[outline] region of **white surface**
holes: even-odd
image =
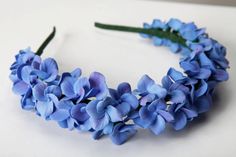
[[[1,85],[0,92],[0,157],[7,157],[22,156],[27,157],[54,156],[59,157],[69,156],[88,157],[132,156],[139,157],[143,156],[176,157],[207,157],[211,156],[218,157],[226,156],[231,157],[236,157],[236,113],[235,75],[236,29],[236,8],[168,3],[144,1],[95,1],[43,0],[37,1],[0,1],[0,12],[0,81]],[[98,141],[93,141],[89,134],[62,129],[53,122],[47,122],[32,113],[21,110],[19,103],[20,99],[11,92],[11,83],[8,78],[9,68],[18,50],[31,46],[35,51],[51,30],[53,25],[57,26],[58,30],[56,37],[42,57],[54,57],[58,61],[61,71],[70,71],[77,67],[81,67],[86,75],[95,70],[103,73],[106,77],[109,87],[115,87],[119,82],[129,81],[134,87],[141,76],[145,73],[159,81],[170,66],[178,67],[178,56],[171,53],[165,48],[154,47],[147,41],[134,34],[99,30],[93,27],[93,21],[139,26],[145,21],[150,21],[154,18],[168,19],[174,16],[184,21],[195,21],[200,27],[206,27],[209,34],[227,47],[230,64],[230,80],[219,87],[220,94],[209,114],[195,121],[183,131],[177,132],[169,130],[159,136],[155,136],[148,131],[140,130],[134,138],[122,146],[117,146],[111,143],[110,139],[106,137]]]

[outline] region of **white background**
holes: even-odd
[[[19,1],[0,1],[0,109],[0,157],[32,157],[51,156],[62,157],[66,156],[89,157],[115,157],[132,156],[139,157],[144,156],[171,157],[207,157],[211,156],[218,157],[226,156],[231,157],[236,157],[236,91],[235,87],[236,79],[235,67],[236,37],[236,8],[215,6],[177,3],[170,3],[140,0],[136,1],[128,0],[111,1],[53,0],[43,0],[37,1],[27,0]],[[222,84],[218,88],[219,93],[215,100],[211,111],[195,120],[184,130],[177,132],[168,129],[158,137],[148,131],[140,130],[136,136],[122,146],[117,146],[111,143],[110,139],[106,137],[98,141],[92,140],[90,134],[62,129],[53,122],[47,122],[32,113],[21,110],[19,97],[11,92],[11,83],[8,78],[10,65],[13,61],[18,50],[31,46],[35,51],[55,25],[58,31],[56,37],[41,57],[53,57],[58,61],[60,72],[71,71],[77,67],[82,67],[84,75],[88,76],[93,71],[98,71],[104,74],[110,87],[116,87],[119,82],[128,81],[134,87],[142,75],[146,73],[159,82],[171,66],[179,69],[178,62],[179,56],[171,53],[165,48],[153,47],[151,43],[135,34],[100,30],[93,27],[93,22],[96,21],[114,24],[121,24],[135,26],[141,26],[143,21],[151,22],[154,17],[167,20],[171,17],[175,17],[187,22],[195,21],[198,26],[205,27],[211,36],[227,47],[228,52],[227,57],[230,61],[230,80]]]

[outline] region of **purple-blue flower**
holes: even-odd
[[[68,100],[71,99],[76,99],[77,104],[78,103],[85,99],[90,98],[96,97],[96,99],[103,99],[108,93],[108,89],[106,84],[105,79],[103,75],[97,72],[92,73],[89,78],[83,77],[82,78],[81,73],[79,69],[77,69],[71,74],[67,73],[63,75],[62,76],[60,83],[60,85],[62,92]]]
[[[75,128],[78,128],[76,129],[87,131],[91,129],[91,126],[89,120],[89,116],[86,111],[86,105],[88,104],[82,103],[74,104],[72,101],[68,100],[61,100],[55,105],[56,107],[55,112],[54,112],[50,115],[50,119],[57,121],[59,125],[63,128],[68,128],[71,130]]]
[[[55,106],[58,102],[58,100],[61,96],[62,95],[61,90],[58,86],[54,85],[47,85],[47,84],[43,82],[39,82],[34,86],[32,90],[34,98],[35,98],[36,102],[36,108],[38,115],[46,119],[48,119],[51,114],[53,113]]]
[[[121,112],[121,114],[123,117],[127,115],[130,111],[135,110],[138,106],[139,103],[138,100],[135,95],[132,94],[131,88],[130,84],[124,82],[120,84],[119,84],[117,88],[117,90],[113,89],[109,89],[109,92],[111,96],[115,102],[116,103],[115,107]]]

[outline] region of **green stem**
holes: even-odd
[[[36,55],[40,56],[41,54],[42,56],[43,51],[45,48],[50,42],[54,37],[56,32],[56,29],[54,25],[53,30],[41,45],[36,52]]]
[[[118,25],[103,24],[101,23],[95,22],[94,26],[102,29],[113,30],[129,32],[140,33],[148,34],[149,35],[156,36],[163,39],[168,39],[172,41],[173,42],[178,43],[185,47],[187,47],[186,42],[186,40],[182,38],[182,37],[177,34],[177,32],[172,32],[169,30],[164,31],[160,29],[158,29],[152,28],[148,29],[137,27],[124,26]]]

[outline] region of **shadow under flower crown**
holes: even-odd
[[[48,120],[54,120],[63,128],[75,129],[92,132],[94,139],[98,139],[104,135],[108,135],[115,144],[122,144],[135,134],[137,127],[148,129],[156,135],[160,134],[165,128],[168,123],[176,130],[181,130],[186,126],[187,122],[192,120],[201,113],[208,111],[212,103],[212,94],[215,87],[219,82],[226,81],[228,78],[227,68],[229,63],[225,57],[226,53],[226,48],[213,39],[208,37],[204,29],[196,27],[195,23],[184,23],[177,19],[171,19],[167,22],[163,22],[155,18],[151,24],[144,23],[143,28],[95,23],[95,27],[106,29],[140,33],[142,37],[148,38],[152,40],[154,45],[159,46],[168,46],[173,53],[181,53],[183,57],[180,61],[180,66],[184,69],[184,74],[172,68],[168,70],[167,75],[162,78],[162,85],[159,85],[147,75],[142,76],[137,85],[136,89],[132,90],[130,84],[126,82],[120,83],[116,89],[108,88],[104,77],[101,73],[93,72],[88,78],[81,75],[81,70],[78,68],[71,72],[66,72],[59,76],[57,63],[53,58],[49,58],[42,60],[40,56],[47,45],[55,34],[55,28],[36,53],[32,52],[29,48],[24,50],[20,50],[16,57],[16,61],[12,64],[10,78],[13,83],[13,91],[17,94],[21,96],[21,105],[23,109],[33,111],[38,115]]]

